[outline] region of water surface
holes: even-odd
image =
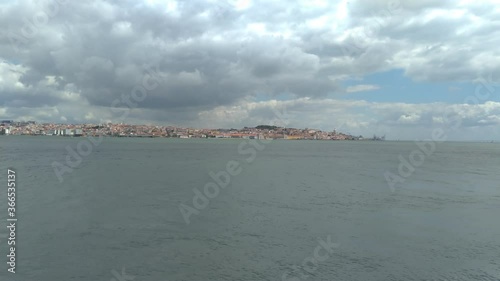
[[[5,269],[0,272],[0,280],[57,280],[110,280],[123,269],[136,280],[282,280],[283,274],[305,280],[500,280],[500,261],[500,145],[487,143],[440,143],[433,154],[392,193],[383,175],[387,170],[397,174],[398,155],[408,156],[417,146],[411,142],[274,141],[264,146],[250,163],[246,161],[251,155],[237,152],[242,140],[203,140],[106,138],[70,173],[64,174],[62,184],[56,176],[52,164],[55,160],[65,164],[66,146],[75,147],[84,138],[3,136],[0,140],[1,206],[6,206],[6,167],[16,168],[18,188],[17,271],[15,275],[6,272],[7,251],[6,228],[1,227],[0,259]],[[186,223],[178,208],[181,203],[191,206],[195,188],[202,190],[207,183],[214,182],[208,173],[226,170],[227,161],[238,161],[242,170],[206,207]],[[339,245],[332,254],[309,273],[302,266],[304,259],[312,256],[319,240],[329,237]],[[6,225],[7,212],[5,207],[0,212],[0,221]]]

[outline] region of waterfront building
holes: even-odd
[[[82,136],[83,134],[82,129],[74,129],[74,136]]]
[[[10,129],[8,128],[2,128],[0,131],[0,135],[9,135],[10,133]]]

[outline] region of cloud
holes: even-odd
[[[377,85],[361,84],[358,85],[350,86],[346,88],[346,92],[348,93],[352,93],[366,91],[371,91],[380,89],[381,88]]]

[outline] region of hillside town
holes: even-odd
[[[16,122],[12,120],[2,120],[0,123],[0,135],[20,135],[43,136],[64,136],[69,137],[92,136],[125,137],[153,137],[176,138],[186,139],[193,138],[219,138],[226,139],[230,138],[255,139],[276,139],[297,140],[368,140],[361,136],[355,136],[348,134],[335,131],[328,132],[317,129],[304,128],[306,129],[289,128],[267,125],[261,125],[254,127],[245,127],[241,129],[201,129],[170,126],[144,125],[118,124],[107,123],[105,124],[68,124],[38,123],[35,121],[26,121]],[[384,140],[384,137],[375,137],[367,139],[370,140]]]

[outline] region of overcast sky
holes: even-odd
[[[500,1],[450,1],[436,0],[388,1],[384,0],[348,1],[258,1],[252,0],[228,1],[68,1],[0,1],[0,119],[29,120],[64,123],[98,123],[102,122],[169,125],[214,128],[238,128],[276,122],[275,110],[284,111],[287,127],[314,128],[330,131],[334,129],[358,135],[386,134],[389,139],[430,139],[432,128],[442,128],[451,140],[500,140]],[[127,105],[122,101],[143,85],[144,78],[157,87],[149,87],[142,100]],[[124,118],[124,112],[130,108],[129,114]]]

